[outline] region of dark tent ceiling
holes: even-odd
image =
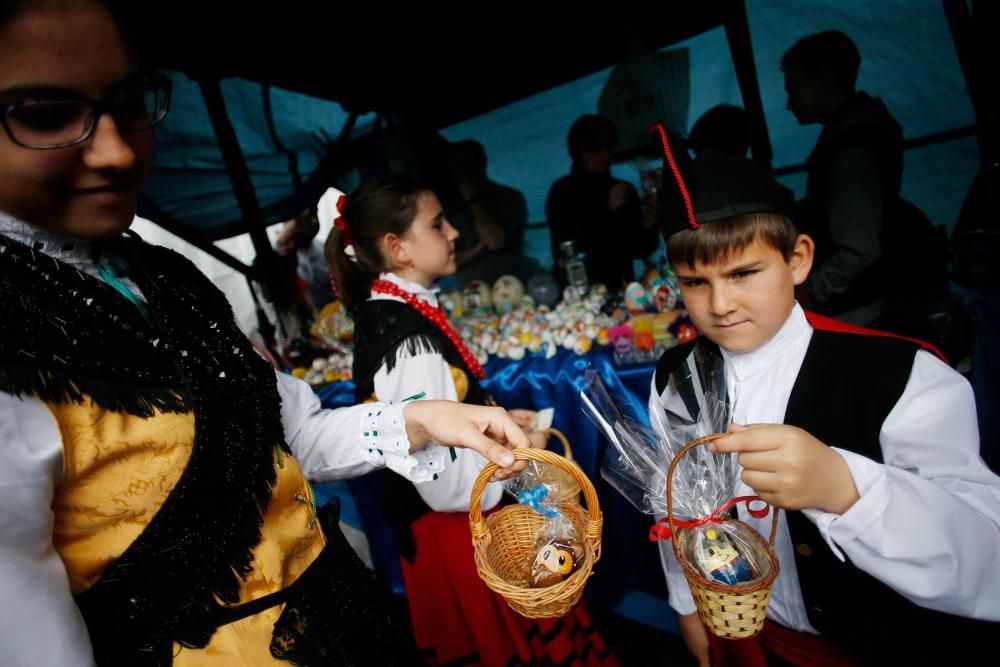
[[[642,7],[619,3],[586,7],[580,3],[561,13],[515,11],[510,4],[462,4],[449,11],[401,9],[384,5],[360,12],[332,3],[289,1],[258,9],[252,4],[182,2],[137,4],[129,10],[139,13],[139,44],[154,65],[182,71],[194,78],[240,77],[340,102],[349,110],[402,112],[433,127],[444,127],[620,62],[634,37],[657,49],[721,24],[729,14],[742,12],[742,3],[722,0],[694,3],[664,2]]]

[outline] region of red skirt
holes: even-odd
[[[791,630],[766,620],[763,629],[757,636],[748,639],[732,640],[722,639],[709,632],[710,650],[713,665],[731,667],[767,667],[767,653],[776,655],[788,662],[799,667],[858,667],[858,663],[851,658],[846,652],[817,635]]]
[[[416,555],[413,564],[402,560],[402,572],[416,644],[429,666],[453,665],[494,667],[545,664],[591,667],[619,665],[595,627],[582,601],[561,619],[527,619],[515,612],[479,578],[475,565],[468,516],[462,513],[430,512],[411,525],[416,545]]]

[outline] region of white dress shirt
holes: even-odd
[[[1000,479],[986,468],[979,455],[980,446],[973,392],[964,378],[933,355],[921,349],[916,355],[906,388],[883,424],[879,435],[884,464],[836,446],[850,443],[826,443],[845,459],[861,498],[841,516],[814,509],[804,511],[839,558],[846,554],[852,563],[919,605],[940,611],[994,621],[1000,620]],[[814,330],[797,303],[785,324],[769,342],[746,354],[722,351],[735,424],[782,423],[790,395]],[[791,629],[815,633],[808,620],[799,584],[787,521],[780,521],[775,550],[781,568],[773,588],[767,616]],[[670,605],[680,614],[694,613],[694,601],[669,543],[660,542],[660,552],[668,584]],[[772,517],[753,519],[740,504],[738,517],[767,537]],[[669,387],[658,397],[654,380],[650,400],[651,411],[674,403]],[[754,495],[752,489],[741,482],[735,495]]]
[[[375,395],[382,401],[398,401],[423,392],[428,399],[457,400],[455,384],[449,365],[440,353],[428,351],[411,355],[404,344],[397,349],[395,365],[390,372],[384,362],[373,377]],[[455,460],[447,456],[444,469],[435,480],[416,484],[416,491],[433,511],[468,512],[472,487],[480,472],[487,462],[483,456],[472,450],[454,449]],[[437,287],[427,288],[389,273],[383,273],[379,276],[433,306],[438,308]],[[481,503],[484,511],[497,505],[503,494],[502,484],[490,482],[483,493]],[[370,300],[388,299],[403,302],[402,298],[372,291]],[[449,449],[429,444],[425,450],[439,450],[447,454]]]

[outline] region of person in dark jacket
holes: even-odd
[[[617,143],[617,135],[610,121],[599,115],[584,115],[576,120],[569,131],[568,146],[573,163],[571,173],[557,180],[550,189],[546,205],[546,214],[551,233],[553,264],[557,267],[561,256],[560,244],[569,240],[575,241],[575,247],[588,255],[588,276],[591,283],[602,283],[612,290],[620,290],[634,278],[633,260],[648,256],[658,245],[657,229],[658,219],[655,212],[645,212],[636,190],[631,184],[611,176],[612,153]]]

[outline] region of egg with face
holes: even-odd
[[[753,577],[749,563],[746,558],[737,551],[727,536],[713,529],[705,531],[698,553],[698,559],[704,571],[708,572],[711,578],[722,583],[732,585],[748,581]]]
[[[463,296],[464,310],[466,314],[487,309],[491,306],[491,291],[489,286],[485,283],[481,281],[471,281],[466,286],[463,292]]]
[[[555,538],[547,541],[539,549],[531,568],[531,582],[533,587],[545,587],[560,582],[578,568],[583,556],[583,549],[579,542],[571,537],[565,538]]]
[[[633,332],[632,328],[626,325],[621,325],[611,329],[609,333],[609,337],[616,351],[622,354],[630,352],[633,347]]]
[[[462,313],[464,304],[462,292],[456,289],[452,289],[441,293],[439,297],[439,302],[442,308],[449,317],[452,316],[460,317]]]
[[[592,285],[589,291],[589,297],[597,301],[601,302],[608,296],[608,288],[603,284],[597,283]]]
[[[656,310],[660,312],[672,310],[676,307],[678,299],[678,295],[666,282],[662,282],[655,289],[653,293],[653,303]]]
[[[648,292],[639,282],[632,282],[627,285],[624,295],[624,303],[627,310],[633,315],[637,315],[646,311],[650,305]]]
[[[510,275],[503,275],[497,279],[492,288],[491,297],[492,303],[495,309],[500,312],[510,312],[519,306],[524,295],[525,291],[523,283],[516,276]]]

